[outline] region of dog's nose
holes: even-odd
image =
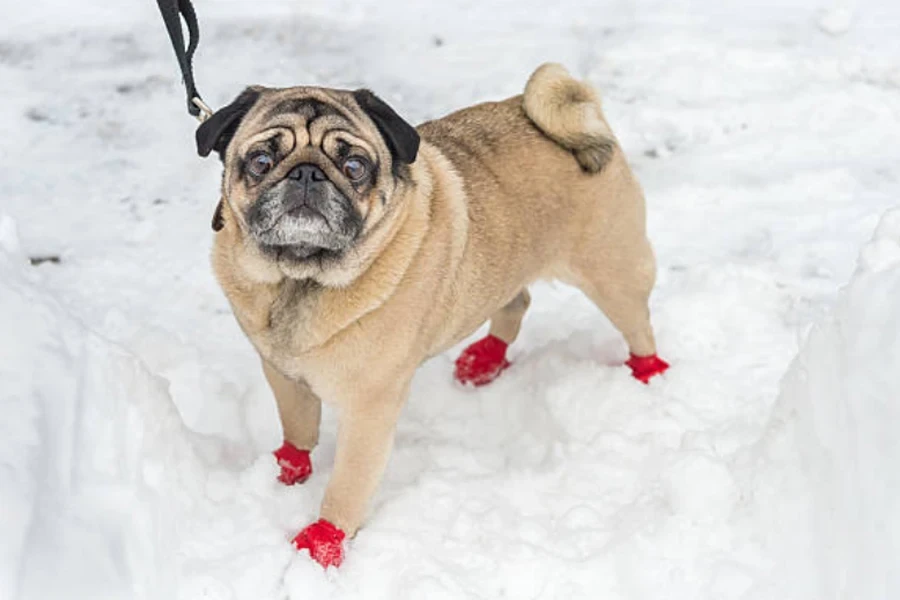
[[[308,183],[325,181],[327,178],[326,174],[318,166],[311,164],[305,163],[298,165],[288,173],[288,178],[295,180],[299,183]]]

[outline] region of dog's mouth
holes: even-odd
[[[320,261],[340,258],[352,241],[352,237],[336,231],[326,217],[314,208],[306,206],[300,206],[287,211],[267,230],[255,232],[256,241],[263,253],[276,260],[293,262]]]
[[[265,254],[276,260],[284,260],[293,262],[320,261],[339,259],[343,255],[343,251],[322,247],[311,244],[271,245],[262,243],[258,246]]]

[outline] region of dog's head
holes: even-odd
[[[230,218],[263,256],[275,264],[285,276],[299,279],[312,278],[324,283],[345,281],[355,275],[346,272],[358,259],[359,246],[395,208],[391,200],[409,180],[409,165],[415,161],[420,140],[416,130],[369,90],[347,91],[305,87],[274,89],[252,87],[208,119],[197,130],[197,147],[202,157],[216,150],[224,163],[223,199],[213,219],[213,229],[222,229]]]

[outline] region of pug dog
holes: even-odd
[[[526,286],[539,279],[557,279],[580,288],[622,333],[631,353],[627,365],[643,383],[669,367],[657,354],[647,303],[655,278],[655,259],[645,232],[645,199],[603,114],[597,93],[556,64],[545,64],[533,73],[520,96],[473,106],[414,128],[372,92],[303,87],[280,89],[250,87],[200,126],[196,136],[199,155],[218,153],[224,165],[220,199],[213,220],[215,236],[211,263],[239,324],[258,353],[276,401],[283,428],[284,445],[274,453],[286,484],[302,483],[311,473],[310,453],[318,443],[321,401],[331,402],[338,411],[337,451],[318,520],[300,531],[292,542],[325,567],[342,563],[345,539],[356,534],[388,461],[397,421],[420,363],[460,342],[489,320],[490,334],[468,347],[455,363],[455,377],[464,384],[487,384],[509,366],[506,349],[515,340],[530,299]]]

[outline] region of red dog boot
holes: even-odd
[[[273,453],[281,469],[278,480],[287,485],[292,485],[298,483],[302,483],[312,474],[312,467],[310,457],[310,451],[299,449],[286,440],[283,445]]]
[[[344,556],[342,543],[346,534],[340,529],[325,519],[321,519],[303,529],[292,541],[297,550],[308,550],[313,559],[325,568],[332,566],[338,567],[342,563]]]
[[[505,369],[510,365],[505,356],[508,344],[492,334],[472,344],[464,350],[455,363],[455,377],[460,383],[480,386],[492,382]]]
[[[631,368],[633,377],[647,384],[651,378],[666,371],[671,366],[655,354],[642,357],[631,354],[629,359],[625,364]]]

